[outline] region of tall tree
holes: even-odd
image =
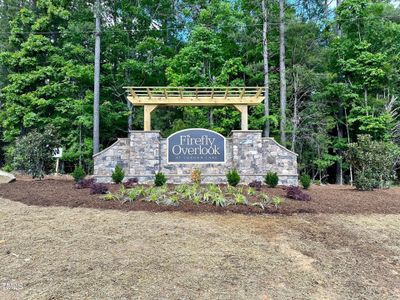
[[[264,86],[265,90],[264,109],[264,115],[266,118],[263,132],[265,137],[269,137],[270,133],[270,122],[269,117],[270,113],[269,92],[269,74],[268,51],[268,7],[266,3],[267,0],[262,0],[261,6],[262,4],[263,22],[263,53],[264,75]]]
[[[280,139],[282,144],[285,145],[286,141],[286,81],[285,58],[285,31],[284,8],[284,0],[279,0],[279,61],[280,83],[280,110],[281,114],[280,123]]]
[[[94,71],[94,89],[93,112],[93,154],[99,153],[100,133],[100,25],[100,20],[101,16],[100,11],[100,0],[96,0],[95,5],[95,48]]]

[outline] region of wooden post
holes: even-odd
[[[234,105],[236,109],[238,109],[241,113],[241,130],[248,130],[248,105]]]
[[[144,131],[150,131],[151,129],[151,112],[158,106],[156,105],[144,105]]]

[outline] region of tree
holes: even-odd
[[[270,112],[269,105],[270,107],[269,100],[269,75],[268,52],[268,9],[266,4],[266,0],[262,0],[261,5],[262,5],[263,19],[263,51],[264,73],[264,86],[265,90],[264,109],[264,115],[266,118],[264,128],[264,136],[269,137],[270,133],[270,123],[269,118]]]
[[[100,113],[99,109],[100,103],[100,29],[100,17],[101,19],[100,10],[100,1],[96,0],[95,5],[95,50],[94,73],[94,91],[93,114],[93,154],[99,153],[99,143],[100,137],[99,139],[100,123]]]
[[[279,61],[280,83],[280,110],[281,114],[280,123],[280,133],[281,143],[285,146],[286,140],[286,81],[285,58],[285,32],[284,9],[284,0],[279,0]]]

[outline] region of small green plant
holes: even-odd
[[[140,197],[145,196],[147,195],[146,190],[144,187],[139,186],[128,190],[127,193],[128,198],[132,201],[134,201],[138,199]]]
[[[166,181],[167,183],[167,179],[166,177],[162,172],[158,172],[155,176],[155,178],[154,182],[155,186],[161,186],[165,185]]]
[[[269,187],[273,188],[277,186],[279,179],[279,178],[276,172],[268,172],[265,177],[265,182]]]
[[[121,166],[117,165],[115,168],[115,169],[111,176],[114,183],[118,184],[121,183],[125,176],[124,170],[123,170]]]
[[[278,206],[279,206],[283,203],[283,199],[280,197],[276,196],[272,198],[272,203],[275,207],[277,210]]]
[[[304,174],[300,176],[300,182],[304,189],[308,189],[310,187],[311,183],[311,179],[309,175],[308,174]]]
[[[211,201],[213,205],[223,207],[227,206],[227,201],[223,196],[222,194],[218,194],[220,195],[215,195],[215,196]]]
[[[248,204],[247,198],[242,194],[235,194],[234,198],[236,206],[237,205],[244,205]]]
[[[251,196],[255,195],[255,191],[254,188],[250,187],[248,187],[247,192],[248,195]]]
[[[105,194],[102,198],[105,200],[110,201],[116,200],[115,199],[115,198],[114,194],[110,193]]]
[[[228,183],[232,186],[236,186],[240,181],[240,176],[236,169],[231,169],[226,175]]]
[[[76,166],[71,174],[74,179],[75,182],[79,182],[79,181],[83,180],[86,175],[84,170],[82,166]]]
[[[196,184],[200,185],[201,181],[201,171],[198,169],[194,169],[191,173],[191,181],[195,184]]]
[[[200,204],[201,200],[201,199],[200,195],[197,195],[193,197],[193,201],[196,205]]]
[[[258,206],[262,209],[264,210],[270,205],[272,201],[270,197],[268,195],[264,194],[260,194],[259,199],[260,197],[260,201],[252,204],[254,206]]]
[[[13,171],[13,169],[12,165],[8,164],[6,164],[5,166],[4,164],[3,171],[4,171],[9,173]]]

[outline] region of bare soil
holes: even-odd
[[[129,212],[113,210],[62,207],[73,200],[59,201],[59,207],[28,206],[21,203],[0,198],[0,299],[208,299],[380,299],[400,299],[400,218],[398,214],[345,215],[341,214],[301,214],[289,216],[276,215],[204,214],[181,213]],[[72,199],[82,194],[89,203],[99,202],[98,198],[73,189],[69,182],[51,184],[54,197]],[[36,183],[32,185],[10,185],[19,190],[20,201],[30,196],[39,200],[40,187],[48,187],[49,182]],[[313,188],[310,192],[316,201],[320,201],[316,195],[328,195],[327,188]],[[366,201],[387,199],[380,193],[367,194]],[[332,195],[330,207],[334,207],[336,201],[343,201]],[[1,186],[2,192],[18,196]],[[338,195],[352,193],[338,189]],[[83,207],[84,200],[79,198],[77,204]],[[352,211],[361,206],[352,204]],[[321,204],[314,207],[329,207]],[[69,185],[70,193],[65,192]]]
[[[21,180],[8,184],[0,184],[0,196],[5,198],[24,203],[28,205],[50,206],[85,207],[104,209],[116,209],[126,211],[151,211],[155,212],[168,211],[178,211],[200,213],[208,212],[217,213],[223,213],[230,212],[248,214],[275,213],[289,215],[299,213],[323,213],[362,214],[382,213],[383,214],[400,213],[400,188],[394,188],[369,192],[358,191],[349,186],[312,186],[307,192],[311,195],[312,201],[305,202],[286,199],[282,206],[277,209],[271,207],[264,211],[260,208],[255,206],[233,205],[226,207],[216,207],[212,205],[204,204],[197,205],[188,201],[183,201],[177,207],[173,206],[159,205],[142,201],[136,201],[131,203],[116,201],[106,201],[98,195],[91,195],[89,189],[75,189],[72,180],[61,180],[47,179],[42,181],[36,180]],[[270,196],[276,196],[285,197],[286,193],[284,187],[271,188],[263,187],[262,191]],[[110,190],[115,191],[119,189],[119,185],[110,185]]]

